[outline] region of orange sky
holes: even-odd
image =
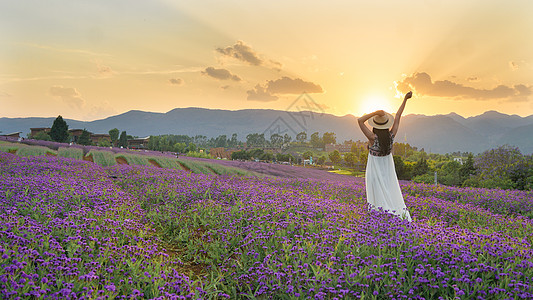
[[[177,107],[199,107],[237,110],[246,108],[285,109],[305,90],[326,112],[338,115],[353,114],[357,116],[379,108],[394,112],[400,103],[396,95],[412,89],[416,95],[408,104],[405,112],[431,115],[455,112],[464,116],[477,115],[489,110],[524,116],[533,114],[533,32],[533,1],[436,1],[430,0],[406,1],[139,1],[45,1],[1,1],[0,9],[0,117],[58,116],[83,120],[99,119],[134,109],[163,113]]]

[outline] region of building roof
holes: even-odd
[[[129,140],[127,141],[132,141],[134,140],[139,141],[144,140],[142,141],[147,140],[149,140],[150,136],[142,138],[127,139]]]
[[[16,135],[21,133],[23,132],[14,132],[10,133],[5,133],[7,134],[1,133],[0,136],[5,136]]]

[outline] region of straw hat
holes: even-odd
[[[385,113],[385,115],[383,116],[377,115],[372,118],[368,120],[369,125],[377,129],[386,129],[390,128],[393,124],[394,120],[394,117],[389,113]]]

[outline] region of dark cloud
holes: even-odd
[[[473,77],[469,77],[468,76],[467,81],[472,82],[478,82],[480,81],[478,77],[472,76]]]
[[[262,59],[259,56],[251,47],[247,45],[242,41],[237,41],[237,43],[232,46],[230,46],[223,48],[217,48],[216,51],[226,56],[232,57],[239,60],[249,63],[249,64],[258,66],[264,63]]]
[[[278,97],[266,91],[265,87],[264,87],[259,84],[258,84],[253,88],[255,89],[249,90],[247,91],[248,97],[247,95],[247,100],[258,101],[266,102],[278,100]]]
[[[533,93],[532,88],[533,87],[529,87],[522,84],[519,84],[514,86],[515,90],[519,92],[518,96],[529,96]]]
[[[233,74],[228,70],[226,69],[217,69],[212,67],[208,67],[201,73],[220,80],[228,80],[239,81],[243,80],[238,76]]]
[[[168,80],[170,84],[175,85],[176,85],[180,86],[184,84],[184,83],[183,79],[179,78],[172,78]]]
[[[49,91],[50,95],[60,98],[61,100],[70,105],[78,108],[82,108],[85,104],[85,100],[82,98],[80,93],[74,88],[69,88],[61,86],[52,86]]]
[[[234,45],[223,48],[216,48],[217,52],[224,55],[224,56],[231,57],[255,66],[265,66],[270,67],[277,70],[281,70],[282,64],[276,61],[262,58],[256,51],[242,41],[238,40]]]
[[[273,101],[278,99],[277,94],[291,94],[312,93],[322,93],[323,91],[322,87],[319,85],[311,82],[305,81],[299,78],[293,79],[285,76],[281,78],[276,80],[268,80],[265,85],[256,85],[254,89],[247,91],[248,95],[248,100],[269,101]]]
[[[398,91],[405,93],[412,89],[421,95],[440,97],[449,97],[457,99],[465,99],[488,100],[493,99],[524,100],[532,91],[532,87],[523,85],[510,86],[500,85],[492,89],[478,89],[460,84],[447,80],[435,81],[433,82],[429,74],[424,72],[420,73],[416,73],[408,77],[397,83],[397,87]]]

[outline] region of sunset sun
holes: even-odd
[[[383,96],[379,95],[370,95],[362,100],[359,104],[359,106],[358,110],[359,114],[364,114],[376,111],[377,110],[383,110],[387,112],[392,113],[393,107],[390,100]]]

